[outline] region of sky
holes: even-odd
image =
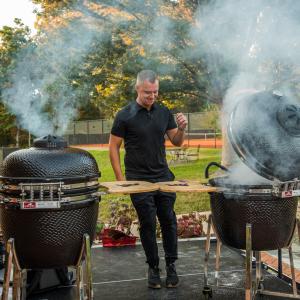
[[[5,25],[12,26],[14,25],[14,21],[13,23],[14,18],[20,18],[23,22],[24,24],[28,26],[33,30],[34,20],[35,22],[35,16],[32,11],[33,11],[35,7],[31,1],[29,0],[0,0],[0,28],[1,28]]]

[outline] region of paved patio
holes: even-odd
[[[94,298],[96,300],[146,299],[150,300],[163,299],[180,299],[184,300],[191,299],[205,299],[202,294],[203,284],[203,271],[204,241],[196,240],[179,242],[179,259],[177,263],[177,270],[180,277],[180,286],[176,289],[167,289],[164,287],[159,290],[152,290],[147,288],[146,269],[143,251],[140,244],[134,247],[116,248],[93,248],[93,276]],[[220,278],[218,287],[214,284],[213,274],[210,274],[210,283],[213,289],[213,299],[231,300],[238,299],[244,299],[244,261],[241,255],[236,251],[223,246],[221,254],[221,267]],[[27,298],[33,300],[42,300],[49,299],[64,300],[75,299],[75,293],[74,289],[69,287],[57,289],[51,292],[35,295]],[[290,287],[287,283],[264,271],[265,279],[265,288],[284,292],[291,291]],[[215,242],[213,243],[211,251],[210,270],[213,271]],[[258,295],[255,299],[284,299],[276,297],[266,296],[261,297]],[[164,264],[163,258],[161,262],[162,274],[162,279],[165,275]],[[162,244],[159,244],[160,257],[163,257]]]

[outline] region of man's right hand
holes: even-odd
[[[176,116],[176,120],[178,127],[179,130],[184,131],[188,123],[187,119],[183,113],[177,113]]]

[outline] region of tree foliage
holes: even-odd
[[[43,9],[39,16],[40,31],[46,31],[53,28],[53,23],[57,26],[65,26],[67,20],[73,20],[81,15],[91,17],[95,23],[99,22],[106,25],[101,29],[106,31],[107,41],[100,40],[99,44],[95,43],[86,60],[85,69],[81,71],[82,76],[78,76],[78,82],[89,79],[90,99],[93,104],[98,107],[103,116],[114,114],[120,107],[125,104],[135,96],[134,89],[134,79],[138,71],[144,68],[151,68],[159,72],[161,79],[161,100],[173,110],[194,111],[201,110],[202,106],[209,101],[220,104],[226,85],[217,84],[211,67],[207,65],[201,53],[197,53],[197,49],[189,34],[191,28],[194,24],[193,15],[200,1],[178,1],[158,0],[154,1],[128,0],[85,1],[83,5],[79,5],[79,1],[34,1],[41,4]],[[217,65],[213,71],[219,72]]]
[[[4,26],[0,31],[0,144],[5,145],[14,143],[14,136],[16,132],[16,120],[15,116],[10,113],[2,103],[2,95],[1,91],[11,85],[9,78],[9,74],[14,68],[17,62],[19,52],[30,45],[32,41],[30,37],[30,31],[28,27],[24,25],[20,19],[15,19],[15,27]]]
[[[64,31],[71,35],[76,36],[76,23],[86,25],[94,32],[100,34],[93,34],[88,49],[79,62],[69,65],[63,77],[59,77],[47,87],[47,91],[52,99],[56,98],[63,85],[69,86],[77,101],[78,119],[111,118],[120,108],[135,98],[134,84],[137,72],[143,69],[152,69],[157,71],[160,76],[160,95],[159,100],[175,112],[179,111],[188,112],[200,111],[206,108],[208,103],[220,104],[231,76],[221,57],[213,57],[214,65],[209,65],[207,60],[191,36],[191,29],[197,25],[194,18],[194,14],[198,6],[210,0],[91,0],[87,1],[73,0],[32,0],[41,7],[37,15],[36,27],[39,32],[31,39],[29,30],[18,20],[15,28],[5,27],[0,31],[1,39],[0,58],[1,56],[0,75],[1,90],[10,84],[6,76],[15,66],[16,60],[21,49],[31,47],[33,56],[39,54],[38,48],[50,46],[53,39]],[[43,109],[55,118],[55,102],[50,102]],[[77,50],[75,45],[67,49],[70,54]]]

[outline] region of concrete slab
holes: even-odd
[[[180,285],[175,289],[168,289],[164,287],[159,290],[152,290],[147,287],[147,279],[146,275],[147,271],[143,250],[141,244],[134,247],[114,248],[104,248],[100,247],[92,249],[93,257],[93,278],[94,300],[124,300],[131,299],[142,300],[173,299],[183,300],[192,299],[205,299],[202,293],[203,283],[204,240],[179,241],[179,259],[176,264],[178,274],[180,278]],[[223,300],[244,299],[244,261],[242,256],[236,251],[223,246],[221,253],[221,267],[220,278],[217,287],[214,281],[213,273],[210,273],[209,282],[213,289],[213,299],[218,299]],[[75,291],[71,288],[63,288],[50,292],[32,296],[27,299],[33,300],[50,300],[55,299],[64,300],[75,299]],[[290,287],[287,283],[264,271],[265,276],[265,287],[279,291],[291,291]],[[161,259],[162,279],[165,280],[165,274],[162,244],[159,244],[159,250]],[[209,267],[212,272],[214,268],[214,252],[215,244],[212,244],[211,258]],[[263,300],[276,299],[280,299],[277,297],[264,296]],[[260,300],[260,295],[255,298]]]

